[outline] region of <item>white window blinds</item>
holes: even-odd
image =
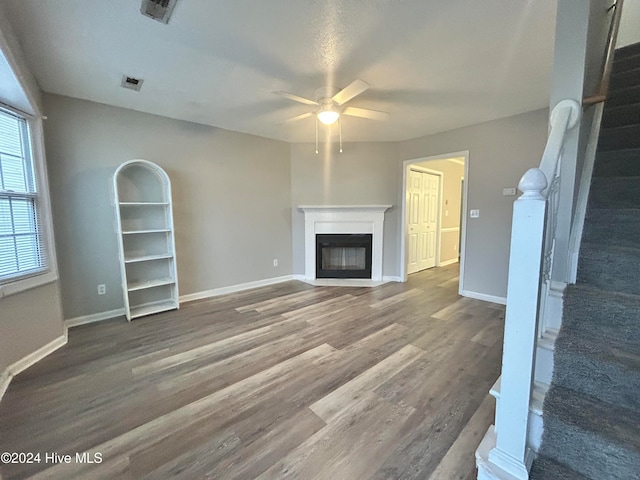
[[[41,272],[47,268],[39,225],[38,208],[38,199],[31,155],[28,125],[26,120],[0,108],[0,284],[17,278]]]

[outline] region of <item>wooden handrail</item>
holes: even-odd
[[[585,107],[606,101],[611,74],[616,43],[624,0],[617,0],[609,9],[614,11],[609,28],[605,53],[603,71],[601,76],[595,93],[589,96],[583,98],[582,105]]]

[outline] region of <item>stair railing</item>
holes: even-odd
[[[624,0],[617,0],[608,10],[613,10],[613,14],[608,32],[604,56],[604,60],[601,77],[600,77],[596,91],[591,95],[584,98],[582,102],[583,107],[605,102],[607,96],[610,78],[612,69],[616,43],[621,17]]]
[[[576,282],[580,243],[583,231],[588,199],[589,189],[595,161],[598,137],[600,130],[603,111],[603,103],[607,97],[612,69],[616,43],[622,12],[624,0],[617,0],[611,7],[613,14],[608,32],[602,73],[595,93],[583,99],[582,105],[585,109],[590,107],[594,108],[593,117],[583,164],[569,240],[569,250],[567,271],[568,275],[567,282],[572,284]]]
[[[563,100],[555,106],[550,117],[550,132],[540,166],[527,171],[520,181],[518,187],[522,194],[514,203],[509,266],[500,398],[500,407],[496,414],[496,445],[489,453],[489,462],[519,479],[527,480],[533,454],[527,447],[527,425],[533,377],[534,351],[536,345],[538,316],[542,289],[550,283],[551,273],[559,199],[559,176],[563,146],[567,132],[578,124],[581,112],[580,104],[574,100]]]
[[[500,402],[495,424],[496,444],[487,457],[490,463],[518,479],[527,480],[534,453],[527,447],[527,435],[530,401],[533,381],[536,341],[544,322],[545,303],[552,293],[553,264],[560,194],[560,178],[562,151],[567,133],[579,123],[583,108],[596,104],[592,124],[583,128],[590,128],[590,135],[570,232],[567,283],[574,283],[577,259],[602,112],[602,103],[606,98],[622,8],[623,0],[618,0],[613,6],[614,12],[608,32],[602,71],[596,93],[583,99],[581,106],[576,100],[563,100],[553,108],[550,118],[550,132],[540,165],[527,171],[520,181],[518,187],[522,194],[514,203],[508,280],[500,395]]]

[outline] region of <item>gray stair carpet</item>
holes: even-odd
[[[553,378],[543,406],[544,430],[541,447],[530,474],[532,480],[640,480],[640,43],[616,50],[609,95],[605,104],[579,259],[577,283],[568,287],[565,293],[562,325],[555,344]]]

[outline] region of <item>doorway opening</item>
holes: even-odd
[[[405,282],[409,275],[429,268],[438,267],[460,262],[460,272],[459,291],[463,291],[464,271],[464,252],[466,241],[466,209],[468,185],[467,180],[469,151],[464,151],[403,161],[403,175],[402,222],[400,228],[400,277]]]

